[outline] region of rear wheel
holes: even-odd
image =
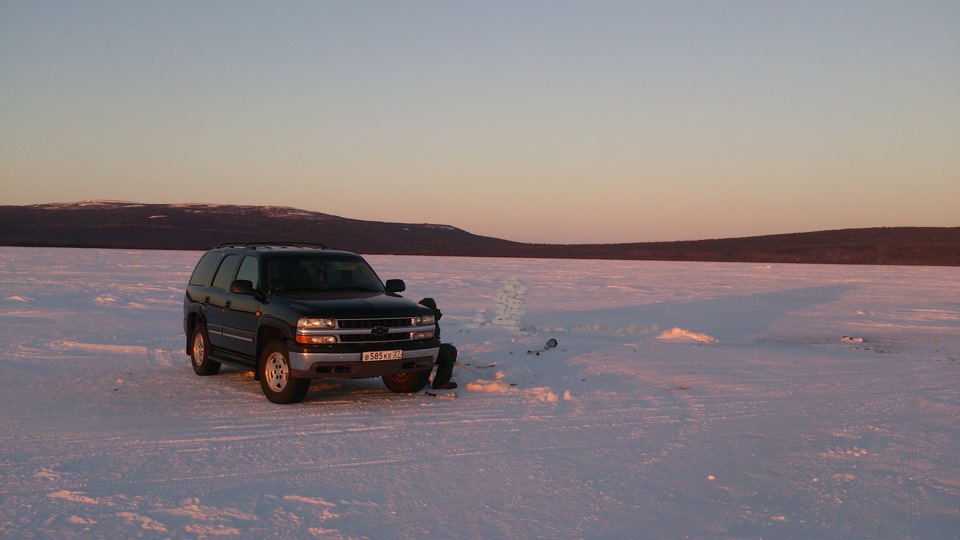
[[[287,348],[283,343],[274,341],[266,345],[262,353],[258,366],[258,374],[262,390],[269,401],[279,404],[289,404],[301,402],[309,389],[310,380],[293,376],[291,370]]]
[[[382,379],[387,388],[393,392],[400,393],[411,393],[418,392],[424,388],[429,381],[431,371],[430,369],[417,372],[404,372],[388,375],[383,375]]]
[[[220,363],[209,358],[210,348],[203,322],[196,324],[191,333],[190,344],[190,352],[192,367],[196,374],[201,376],[214,375],[218,373],[221,367]]]

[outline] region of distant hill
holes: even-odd
[[[449,225],[393,223],[357,220],[285,207],[242,206],[202,204],[144,204],[110,201],[86,201],[82,202],[0,207],[0,245],[59,247],[203,250],[223,242],[288,241],[321,243],[331,247],[367,254],[649,260],[733,262],[875,264],[960,266],[960,228],[909,227],[852,229],[725,239],[667,242],[610,244],[531,244],[475,235]]]

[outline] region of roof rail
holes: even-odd
[[[297,242],[273,241],[259,242],[231,242],[218,244],[214,249],[225,248],[244,248],[255,249],[262,248],[266,249],[277,248],[303,248],[328,249],[327,245],[319,243]]]

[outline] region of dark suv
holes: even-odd
[[[204,254],[191,275],[184,299],[184,331],[187,337],[186,350],[198,375],[216,375],[222,363],[253,371],[266,397],[276,404],[301,402],[313,378],[358,378],[381,377],[389,390],[396,392],[417,392],[426,385],[440,346],[433,311],[397,294],[406,289],[403,280],[389,280],[384,284],[363,258],[356,254],[307,244],[256,243],[220,245]]]

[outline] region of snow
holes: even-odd
[[[36,205],[37,207],[55,209],[83,207],[100,207],[123,208],[136,208],[143,207],[143,204],[128,201],[110,200],[84,200],[79,202],[57,203],[48,203]]]
[[[404,278],[411,298],[434,297],[443,311],[443,338],[459,348],[457,400],[389,393],[379,380],[315,382],[304,404],[281,406],[269,404],[250,375],[229,369],[214,377],[195,377],[184,352],[181,318],[183,287],[200,252],[0,248],[0,538],[959,538],[960,523],[960,268],[776,265],[369,256],[382,278]],[[518,329],[477,323],[477,313],[497,311],[496,295],[513,278],[526,289]]]
[[[712,343],[717,341],[716,339],[708,335],[701,333],[693,332],[679,328],[673,328],[663,332],[657,336],[661,339],[672,340],[686,340],[707,343]]]

